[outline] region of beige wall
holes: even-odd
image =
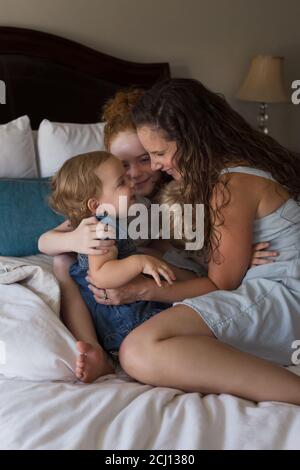
[[[60,35],[75,40],[104,52],[126,59],[137,61],[170,61],[173,76],[192,77],[199,79],[212,89],[224,93],[233,106],[255,125],[256,105],[238,102],[233,97],[245,74],[252,55],[259,53],[279,54],[286,56],[286,80],[288,88],[292,80],[300,78],[300,0],[0,0],[0,24],[5,25],[34,28]],[[280,142],[300,151],[300,106],[288,105],[273,105],[270,111],[270,131]]]

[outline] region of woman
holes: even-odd
[[[291,365],[294,341],[300,338],[300,209],[298,201],[300,194],[300,157],[284,148],[271,138],[253,129],[218,95],[209,91],[198,81],[185,79],[173,79],[158,84],[143,95],[133,111],[133,115],[139,139],[151,158],[152,169],[165,171],[181,182],[185,203],[204,203],[206,216],[205,247],[209,260],[207,277],[177,283],[162,290],[153,286],[144,292],[143,297],[162,301],[177,302],[175,306],[159,314],[131,332],[121,345],[120,362],[127,373],[143,383],[209,393],[229,393],[257,401],[274,400],[300,404],[300,378],[278,365]],[[253,241],[260,241],[267,236],[272,242],[272,246],[281,251],[277,264],[254,267],[247,271]]]
[[[103,119],[106,123],[104,131],[104,139],[105,147],[122,161],[127,172],[129,179],[134,182],[135,193],[146,205],[148,200],[153,200],[161,186],[171,179],[166,173],[151,168],[149,155],[143,147],[138,137],[131,113],[132,108],[138,101],[144,92],[138,89],[134,89],[130,91],[118,92],[113,99],[109,100],[104,108]],[[140,277],[120,289],[97,289],[91,282],[90,287],[98,303],[109,305],[129,303],[145,295],[153,295],[148,291],[155,287],[150,281]],[[168,243],[151,242],[151,249],[145,248],[146,243],[140,243],[143,247],[143,251],[150,254],[159,255],[158,250],[164,254],[164,259],[173,265],[188,269],[197,274],[201,273],[201,269],[197,269],[197,264],[189,260],[184,252],[170,248]],[[274,251],[267,251],[269,243],[264,241],[254,245],[253,255],[249,265],[253,266],[271,263],[278,253]],[[99,253],[102,254],[101,247],[108,247],[112,243],[93,239],[94,246],[100,249]],[[192,277],[176,270],[176,274],[187,280]],[[84,245],[83,249],[89,248]],[[90,237],[94,233],[90,232]]]
[[[148,204],[146,198],[150,199],[154,197],[159,188],[171,178],[159,170],[155,170],[151,168],[149,155],[143,147],[138,137],[131,115],[131,110],[144,93],[140,90],[132,90],[127,92],[120,92],[111,100],[107,104],[104,109],[103,119],[106,123],[104,139],[106,148],[121,160],[126,170],[127,175],[134,184],[135,193],[141,202]],[[67,222],[43,235],[39,241],[39,250],[50,255],[61,255],[54,258],[54,271],[59,281],[61,289],[61,312],[64,323],[79,337],[82,329],[74,319],[79,309],[89,318],[89,314],[76,286],[69,274],[69,267],[74,261],[74,256],[65,253],[76,252],[86,254],[105,254],[114,243],[114,241],[97,240],[95,225],[99,222],[94,218],[90,218],[83,221],[76,230],[71,231]],[[96,301],[103,304],[123,304],[133,302],[145,295],[154,285],[140,275],[135,281],[117,289],[97,289],[91,283],[90,288],[94,294]],[[175,265],[198,272],[194,263],[187,259],[184,253],[174,258],[174,251],[159,243],[153,242],[150,248],[141,243],[143,251],[152,254],[161,255],[163,250],[167,251],[167,260],[173,261]],[[267,247],[267,243],[260,243],[255,248],[252,263],[259,264],[268,263],[266,257],[276,256],[276,252],[266,252],[262,250]],[[178,280],[186,280],[196,277],[192,272],[181,269],[175,269]],[[160,290],[165,292],[165,287]]]

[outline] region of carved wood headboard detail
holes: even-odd
[[[157,81],[170,76],[170,68],[168,63],[136,63],[120,59],[107,55],[75,42],[47,33],[26,29],[0,26],[0,80],[4,80],[6,87],[6,105],[0,105],[0,123],[4,123],[25,114],[29,115],[33,129],[37,128],[40,122],[44,117],[53,121],[87,123],[99,121],[103,104],[119,89],[131,86],[149,87]]]

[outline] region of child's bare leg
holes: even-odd
[[[106,353],[98,342],[92,318],[76,284],[69,274],[69,268],[75,261],[74,256],[68,254],[55,256],[53,266],[54,273],[59,283],[61,292],[61,316],[64,323],[78,341],[76,346],[80,354],[79,355],[76,362],[76,377],[85,382],[91,382],[103,375],[113,373],[114,371]]]

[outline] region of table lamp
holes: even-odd
[[[285,58],[267,55],[257,55],[252,59],[248,73],[241,87],[236,96],[239,100],[255,102],[259,103],[258,128],[263,133],[268,134],[268,130],[266,123],[268,119],[267,108],[269,103],[278,103],[287,102],[288,100],[287,94],[285,90],[283,76],[283,69],[284,59]]]

